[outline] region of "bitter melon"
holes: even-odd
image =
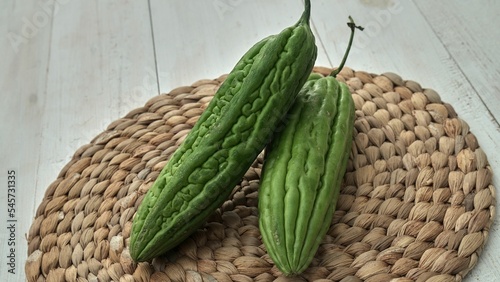
[[[335,77],[343,66],[347,57],[355,28],[359,28],[351,20],[352,33],[348,49],[340,67],[329,75],[324,77],[315,73],[311,74],[287,116],[287,123],[283,130],[277,133],[269,146],[267,146],[258,195],[259,226],[266,249],[278,268],[286,275],[296,275],[304,271],[310,264],[331,223],[350,152],[353,134],[355,112],[353,100],[347,84],[338,81]]]
[[[291,106],[298,93],[307,80],[316,59],[317,49],[314,36],[309,26],[310,8],[310,1],[306,1],[304,12],[296,24],[258,42],[247,51],[228,75],[201,116],[184,141],[171,157],[143,199],[133,220],[129,250],[132,258],[136,261],[143,261],[151,259],[168,251],[184,240],[205,222],[208,217],[224,202],[258,155],[270,140],[275,129]]]

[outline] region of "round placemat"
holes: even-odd
[[[169,158],[188,133],[225,77],[200,80],[191,85],[177,88],[168,93],[156,96],[109,125],[107,129],[76,151],[73,157],[47,189],[28,234],[28,257],[25,268],[28,281],[341,281],[460,281],[476,264],[486,241],[495,212],[495,192],[492,183],[492,172],[486,156],[465,121],[459,118],[451,106],[443,102],[435,91],[421,87],[416,81],[404,80],[395,73],[376,74],[344,68],[337,78],[349,84],[356,107],[355,133],[350,159],[331,226],[309,268],[300,276],[292,278],[283,277],[266,252],[260,236],[257,211],[259,180],[262,164],[262,153],[227,200],[203,226],[175,249],[149,262],[136,263],[131,260],[128,248],[132,219],[145,194]],[[331,68],[317,67],[313,71],[326,75],[331,72]]]

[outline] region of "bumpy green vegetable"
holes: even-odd
[[[314,36],[309,26],[310,1],[306,1],[304,13],[297,23],[277,34],[266,38],[254,45],[240,60],[229,74],[185,140],[172,156],[142,201],[134,218],[131,234],[130,253],[135,261],[145,261],[164,253],[177,245],[203,224],[207,218],[226,200],[235,186],[259,154],[270,140],[273,132],[289,109],[306,80],[315,62],[317,50]]]
[[[306,83],[288,114],[288,119],[284,130],[276,134],[266,151],[259,191],[259,223],[263,241],[270,256],[280,270],[286,275],[299,274],[309,266],[330,225],[349,157],[353,134],[355,110],[351,94],[346,84],[337,81],[335,77],[343,65],[347,56],[347,51],[341,66],[329,76],[324,77],[318,74],[312,74]],[[353,30],[357,26],[350,25]]]

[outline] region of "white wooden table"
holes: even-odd
[[[0,87],[1,91],[0,186],[0,275],[4,281],[24,281],[24,264],[27,254],[26,234],[46,189],[79,146],[87,143],[110,123],[143,104],[153,96],[204,78],[215,78],[229,71],[244,52],[258,40],[294,23],[302,11],[302,1],[268,0],[245,1],[241,0],[219,0],[163,1],[159,0],[97,1],[42,0],[38,1],[0,1]],[[316,66],[338,66],[348,40],[349,30],[346,26],[347,16],[352,15],[358,24],[365,27],[365,32],[358,32],[347,65],[354,69],[376,73],[393,72],[437,91],[469,125],[489,159],[494,171],[494,185],[499,188],[500,162],[496,151],[500,143],[499,111],[500,91],[500,1],[442,1],[360,0],[354,1],[312,0],[312,24],[318,40],[319,53]],[[475,269],[467,276],[466,281],[496,281],[500,279],[500,232],[495,221],[488,242]],[[13,240],[7,222],[9,173],[15,170],[16,225]],[[9,254],[11,241],[15,242],[15,275],[8,272]]]

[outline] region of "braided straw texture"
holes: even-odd
[[[262,153],[222,207],[213,214],[206,224],[173,251],[149,262],[136,263],[131,260],[128,249],[132,220],[138,206],[169,157],[183,140],[226,76],[211,80],[200,80],[190,86],[179,87],[166,94],[156,96],[124,117],[111,123],[107,129],[77,151],[55,180],[47,189],[28,234],[28,257],[25,268],[28,281],[341,281],[461,281],[476,264],[486,241],[495,212],[495,191],[492,185],[492,172],[486,156],[465,121],[461,120],[450,105],[443,102],[435,91],[423,88],[416,82],[403,79],[394,73],[375,74],[344,68],[337,78],[347,83],[351,89],[356,108],[355,132],[352,151],[337,206],[331,226],[310,267],[300,277],[284,278],[268,256],[262,243],[258,227],[257,198],[262,161]],[[327,75],[333,69],[316,67],[315,72]]]

